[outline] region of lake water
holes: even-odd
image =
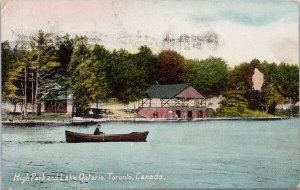
[[[107,134],[120,133],[129,133],[135,131],[150,131],[146,142],[74,143],[65,143],[64,130],[88,133],[93,133],[95,125],[69,126],[48,125],[40,126],[3,126],[2,130],[3,150],[2,160],[3,166],[3,181],[4,187],[11,187],[15,189],[66,189],[77,188],[118,189],[122,188],[131,189],[144,189],[167,188],[171,189],[194,188],[271,188],[294,187],[299,183],[300,156],[299,151],[299,119],[289,119],[288,120],[260,121],[216,121],[182,122],[175,123],[171,122],[145,123],[116,122],[104,123],[101,130]],[[42,177],[27,180],[26,175],[30,176],[35,175]],[[141,179],[143,175],[150,178],[151,174],[155,179]],[[67,179],[70,175],[76,178]],[[25,182],[20,181],[22,176]]]

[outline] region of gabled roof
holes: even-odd
[[[178,94],[177,93],[176,98],[180,98],[193,99],[204,99],[205,97],[201,94],[194,88],[191,86],[188,87]]]
[[[186,89],[190,87],[194,89],[189,83],[185,83],[183,84],[179,84],[161,85],[153,85],[147,89],[146,93],[146,97],[150,98],[154,98],[169,99],[176,98],[177,96],[178,95]],[[198,91],[197,98],[204,98]],[[180,96],[179,98],[184,98]]]
[[[187,83],[184,84],[179,84],[161,85],[153,85],[147,89],[146,94],[147,97],[152,98],[175,98],[175,96],[181,92],[189,86],[191,85]]]

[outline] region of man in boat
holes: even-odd
[[[100,126],[102,125],[98,124],[94,132],[94,135],[99,135],[104,133],[100,131]]]

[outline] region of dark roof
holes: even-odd
[[[153,85],[147,89],[146,93],[146,97],[153,98],[175,98],[177,94],[178,94],[184,90],[191,85],[189,83],[185,83],[183,84],[179,84],[161,85]]]
[[[66,94],[62,94],[60,95],[50,95],[45,98],[45,100],[49,101],[50,100],[67,100],[68,98]]]

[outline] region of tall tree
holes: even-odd
[[[30,58],[30,53],[27,49],[24,43],[16,43],[14,49],[11,48],[8,41],[2,43],[2,83],[3,87],[2,89],[3,95],[2,93],[4,101],[9,101],[14,104],[16,109],[17,102],[21,107],[21,113],[22,119],[27,116],[27,93],[30,89],[27,88],[28,80],[28,74],[27,70],[28,70],[31,57]]]
[[[156,75],[155,68],[156,58],[149,47],[145,46],[140,46],[139,49],[138,53],[134,54],[133,56],[133,60],[136,66],[141,70],[143,70],[144,74],[144,76],[143,76],[148,83],[151,84],[155,84]]]
[[[10,43],[7,41],[5,41],[1,43],[1,65],[2,87],[4,87],[5,84],[8,80],[8,73],[13,67],[13,62],[14,62],[16,57],[12,48],[11,47]],[[2,95],[4,95],[3,91],[6,89],[4,88],[2,88]]]
[[[110,61],[108,76],[110,89],[111,89],[111,93],[112,97],[116,97],[118,100],[124,104],[128,104],[130,102],[135,101],[141,98],[149,84],[147,81],[148,75],[145,73],[147,72],[144,68],[139,66],[139,63],[134,55],[123,49],[112,52],[112,58]]]
[[[185,74],[184,79],[186,82],[190,82],[199,92],[201,92],[207,96],[214,96],[218,95],[223,94],[224,89],[228,81],[229,73],[229,69],[226,62],[223,59],[219,58],[211,57],[204,60],[198,61],[200,60],[187,60],[186,63]]]
[[[75,109],[75,114],[78,116],[83,115],[87,115],[88,113],[89,105],[90,101],[85,87],[81,83],[86,80],[85,79],[84,77],[91,77],[92,73],[88,76],[83,76],[88,74],[84,72],[90,72],[88,68],[91,64],[91,60],[89,60],[91,55],[90,49],[90,45],[88,42],[88,38],[85,36],[75,36],[74,41],[74,48],[70,63],[68,66],[68,71],[70,75],[70,80],[68,86],[71,90],[73,95],[73,102]],[[80,70],[84,68],[83,72]],[[86,67],[85,64],[89,64]]]
[[[264,111],[268,113],[274,114],[275,113],[275,109],[276,105],[284,102],[284,98],[279,92],[279,87],[274,83],[267,83],[264,88],[263,94],[264,102]]]
[[[160,52],[157,57],[157,63],[155,71],[157,74],[157,81],[161,84],[174,84],[183,82],[184,68],[184,57],[175,51],[169,50],[165,50],[161,52]]]
[[[251,109],[262,110],[262,92],[254,89],[254,84],[252,78],[254,74],[255,69],[262,70],[262,68],[259,60],[255,59],[254,59],[249,63],[243,63],[237,66],[236,65],[232,71],[231,70],[230,78],[227,89],[232,89],[236,88],[237,84],[243,85],[243,86],[245,90],[244,96],[247,100],[248,104],[248,108]]]
[[[93,49],[89,43],[87,37],[83,36],[76,36],[74,40],[74,52],[70,61],[69,70],[71,74],[71,88],[73,92],[73,98],[77,116],[84,115],[88,115],[89,108],[91,102],[98,102],[99,100],[103,100],[107,98],[108,85],[105,76],[105,68],[109,54],[109,52],[103,46],[95,45]]]
[[[97,70],[96,62],[95,62],[91,59],[86,59],[78,65],[77,70],[78,68],[77,74],[78,73],[76,81],[74,81],[73,86],[73,92],[74,104],[76,108],[76,115],[80,116],[81,115],[88,115],[89,110],[91,101],[92,102],[94,102],[99,100],[103,100],[106,96],[106,82],[103,73],[96,72]]]
[[[298,80],[299,75],[298,66],[296,65],[291,65],[284,63],[277,64],[275,63],[269,63],[265,60],[262,64],[263,71],[266,79],[263,88],[264,107],[264,111],[271,113],[275,113],[275,108],[277,104],[291,102],[289,103],[297,102],[299,99],[298,94],[299,96],[299,91],[297,90],[299,86],[299,78]]]
[[[17,61],[17,64],[19,68],[16,70],[19,70],[17,79],[20,86],[19,89],[21,92],[21,96],[20,100],[21,106],[21,113],[22,119],[26,118],[28,117],[27,108],[28,91],[29,91],[28,87],[30,74],[28,71],[30,70],[31,62],[32,57],[31,52],[27,51],[26,49],[22,49],[22,56],[19,57]]]
[[[91,54],[90,48],[91,50],[91,46],[88,42],[88,38],[85,36],[75,36],[73,43],[74,44],[73,51],[70,62],[68,66],[68,72],[72,74],[73,74],[79,64],[83,62],[85,60],[89,58],[90,58]],[[72,76],[73,78],[73,79],[77,76]]]
[[[255,68],[260,68],[260,62],[255,59],[248,63],[243,63],[239,65],[234,67],[229,73],[229,77],[227,85],[226,84],[224,95],[225,99],[221,102],[221,106],[218,111],[221,116],[242,116],[249,107],[251,110],[251,104],[254,97],[250,95],[254,92],[252,77],[254,73]],[[256,99],[257,104],[261,105],[261,100]]]
[[[68,68],[69,63],[70,63],[73,52],[74,46],[74,41],[70,36],[69,34],[65,34],[64,36],[56,36],[55,45],[57,58],[57,62],[61,63],[60,64],[59,72],[62,76],[66,74],[67,74]]]
[[[66,34],[62,36],[56,36],[55,41],[55,53],[57,57],[57,62],[59,62],[60,66],[56,68],[57,74],[60,76],[56,79],[58,84],[61,88],[59,92],[58,90],[54,96],[57,96],[61,95],[65,96],[69,94],[70,94],[70,87],[71,73],[69,73],[68,68],[69,67],[74,48],[74,39],[71,38],[69,34]]]
[[[279,84],[281,84],[282,89],[281,93],[286,97],[289,98],[291,103],[297,103],[295,102],[299,101],[299,66],[297,65],[291,65],[283,62],[279,64],[278,68],[279,74],[278,72],[278,77],[277,79]]]
[[[244,98],[244,93],[243,89],[239,89],[244,87],[240,86],[241,87],[236,90],[228,91],[224,94],[225,98],[220,102],[221,106],[219,107],[217,111],[220,116],[241,116],[245,113],[246,109],[247,111],[248,103],[245,97]]]
[[[72,78],[71,82],[72,86],[74,105],[76,109],[76,116],[84,116],[89,114],[90,104],[92,102],[97,102],[97,106],[99,100],[105,100],[107,97],[108,86],[107,81],[105,76],[105,72],[107,61],[109,57],[109,52],[103,46],[95,45],[92,51],[90,45],[85,37],[76,37],[75,42],[74,52],[70,64],[71,64],[69,68],[71,72]]]
[[[279,64],[273,63],[269,63],[265,61],[262,65],[264,73],[268,77],[270,82],[274,83],[275,85],[279,87],[278,89],[280,94],[284,97],[288,99],[292,103],[299,101],[299,66],[297,65],[291,65],[283,62]]]
[[[106,72],[107,66],[109,63],[110,56],[110,52],[102,46],[95,44],[91,54],[91,61],[92,59],[95,75],[95,82],[96,88],[95,92],[92,97],[92,100],[96,102],[97,110],[99,101],[102,101],[107,99],[109,90],[108,80],[106,77]]]
[[[34,97],[35,111],[36,115],[41,114],[41,103],[46,97],[48,95],[54,91],[61,89],[57,81],[57,72],[56,68],[60,66],[60,64],[57,60],[57,57],[54,44],[53,35],[49,33],[45,33],[41,29],[37,34],[30,37],[30,42],[31,50],[34,55],[34,58],[32,63],[35,73],[35,99]]]

